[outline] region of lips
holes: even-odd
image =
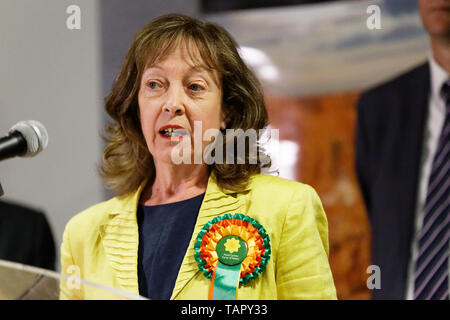
[[[183,127],[178,125],[173,124],[171,125],[166,125],[162,127],[158,130],[159,136],[165,139],[172,140],[176,139],[177,140],[182,139],[184,135],[188,135],[188,131]]]
[[[432,11],[449,11],[450,9],[450,5],[443,3],[445,4],[434,5],[436,6],[430,6],[429,10]]]

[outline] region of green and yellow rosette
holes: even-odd
[[[266,265],[270,258],[271,249],[270,246],[270,239],[264,228],[254,219],[242,214],[227,214],[217,217],[207,222],[197,236],[194,247],[195,251],[195,258],[198,263],[199,268],[207,278],[212,278],[209,294],[209,300],[232,300],[237,298],[237,293],[239,285],[244,285],[258,277],[258,274],[263,273]]]

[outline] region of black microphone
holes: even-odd
[[[10,129],[8,135],[0,138],[0,161],[17,156],[26,157],[33,157],[46,148],[48,144],[48,134],[46,129],[40,122],[33,120],[29,120],[27,121],[20,121]]]

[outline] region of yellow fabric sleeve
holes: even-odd
[[[290,202],[284,223],[277,255],[277,291],[278,299],[304,299],[308,300],[331,299],[337,299],[336,291],[328,259],[329,250],[328,241],[328,225],[326,216],[320,200],[315,190],[307,185],[303,185],[303,191],[294,193]]]

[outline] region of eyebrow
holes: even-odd
[[[220,87],[221,85],[221,81],[220,74],[218,79],[217,76],[214,72],[214,71],[219,72],[215,69],[213,69],[200,65],[196,65],[198,66],[191,66],[188,71],[202,72],[206,72],[211,78],[216,85],[216,86]],[[143,79],[145,75],[146,76],[150,69],[156,69],[165,70],[158,65],[149,65],[145,70],[142,76]]]
[[[211,69],[200,65],[198,66],[191,66],[188,71],[205,72],[209,73],[213,73],[213,69]],[[157,65],[152,65],[150,66],[149,66],[145,69],[144,74],[146,74],[147,73],[149,69],[157,69],[164,70],[163,68]]]

